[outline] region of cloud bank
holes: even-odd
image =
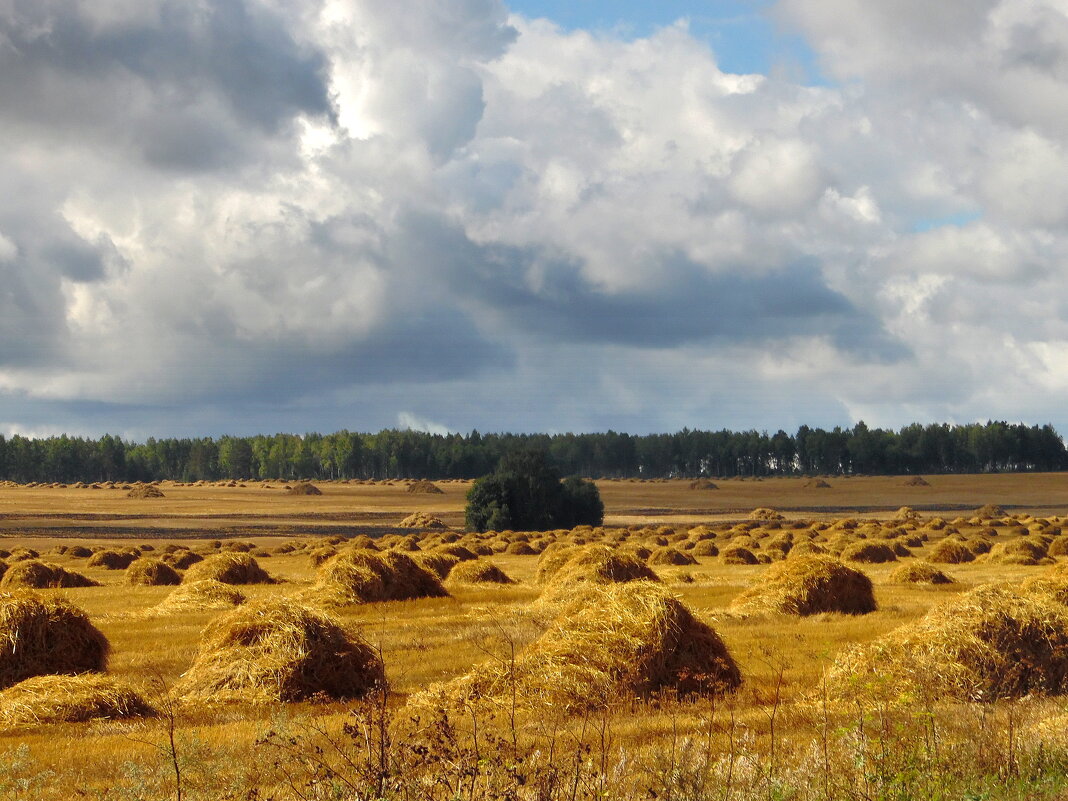
[[[1068,384],[1068,141],[1068,19],[1055,3],[1036,0],[876,4],[853,0],[781,0],[769,10],[778,24],[805,37],[833,84],[812,88],[779,76],[729,74],[682,20],[640,40],[570,31],[512,14],[500,0],[310,0],[299,5],[268,0],[90,0],[0,0],[0,417],[11,430],[117,431],[131,436],[430,425],[443,430],[568,430],[774,427],[999,418],[1068,424],[1055,398]]]

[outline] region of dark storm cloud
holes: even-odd
[[[461,231],[440,220],[424,215],[411,215],[403,247],[411,251],[405,257],[417,263],[437,264],[450,286],[460,287],[465,295],[505,321],[505,326],[551,339],[644,348],[667,348],[699,342],[742,343],[778,340],[795,336],[827,335],[841,350],[888,362],[904,357],[908,350],[885,332],[880,322],[853,305],[845,296],[830,289],[813,261],[801,261],[756,274],[750,271],[711,272],[677,252],[662,252],[647,258],[642,268],[656,278],[635,289],[605,292],[585,279],[579,262],[536,249],[474,244]]]
[[[220,166],[246,153],[252,136],[271,137],[284,130],[295,115],[330,115],[325,59],[321,53],[294,40],[288,21],[258,4],[242,0],[217,0],[209,4],[163,0],[129,21],[92,18],[87,5],[56,0],[15,0],[10,14],[0,16],[0,119],[8,126],[40,129],[48,136],[72,139],[93,135],[131,144],[151,163],[170,168],[202,169]]]

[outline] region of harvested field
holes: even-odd
[[[904,487],[905,478],[830,478],[831,488],[804,487],[806,479],[716,480],[717,491],[690,491],[690,481],[598,481],[608,516],[603,526],[555,532],[463,533],[463,498],[470,483],[438,482],[441,494],[407,493],[408,483],[320,483],[323,495],[291,497],[278,481],[224,486],[162,483],[163,497],[141,502],[126,498],[127,489],[0,486],[1,549],[17,556],[11,568],[43,559],[98,586],[33,590],[33,601],[80,608],[110,653],[105,676],[132,688],[153,708],[167,705],[161,687],[183,691],[175,719],[178,752],[189,777],[184,798],[211,799],[213,791],[299,798],[275,765],[306,781],[356,780],[371,769],[365,739],[357,739],[383,707],[392,737],[386,751],[405,793],[464,775],[464,798],[523,791],[496,756],[512,757],[510,687],[523,690],[513,711],[516,753],[530,769],[523,781],[549,798],[546,756],[554,747],[556,776],[578,781],[577,797],[686,797],[678,776],[704,777],[708,797],[738,801],[773,798],[771,776],[801,783],[816,800],[827,786],[846,799],[871,786],[871,797],[967,797],[979,785],[964,781],[986,763],[994,776],[1022,775],[1016,796],[997,795],[998,779],[982,779],[989,801],[1052,800],[1062,772],[1044,771],[1036,747],[1022,732],[1047,731],[1063,710],[1055,664],[1032,669],[1026,677],[1006,672],[1007,684],[926,660],[936,649],[908,653],[913,667],[885,669],[882,662],[855,661],[856,675],[889,677],[898,695],[878,686],[845,690],[848,703],[813,700],[827,669],[992,582],[1023,598],[1012,619],[1037,606],[1049,621],[1068,608],[1066,584],[1042,560],[1062,559],[1068,491],[1062,476],[934,476],[926,487]],[[160,745],[167,743],[167,716],[119,719],[120,711],[81,721],[80,712],[53,714],[41,696],[25,705],[36,716],[0,721],[0,761],[25,798],[174,798],[173,775],[155,746],[131,743],[131,736]],[[274,691],[301,670],[258,659],[302,637],[248,633],[233,636],[253,645],[210,646],[233,660],[212,665],[204,688],[186,690],[182,675],[212,660],[202,653],[210,634],[233,609],[283,601],[321,615],[322,610],[380,655],[389,690],[333,701],[329,692],[286,702]],[[783,596],[799,609],[813,594],[814,577],[780,587],[779,570],[852,544],[886,542],[897,562],[848,562],[869,580],[876,610],[862,614],[781,614]],[[697,561],[656,568],[664,582],[623,618],[683,621],[673,598],[696,624],[709,627],[733,662],[742,683],[726,694],[691,692],[704,668],[685,660],[720,652],[706,647],[672,661],[671,644],[712,642],[651,623],[617,627],[603,595],[656,576],[644,562],[657,548],[670,548]],[[189,579],[177,587],[127,583],[126,572],[88,563],[93,554],[138,546],[136,563],[158,557],[180,571],[177,560],[252,558],[278,583],[235,585]],[[335,587],[322,580],[330,566],[352,554],[352,543],[379,549],[360,553],[420,557],[447,578],[430,577],[441,590],[393,601],[406,595],[366,564]],[[973,644],[943,647],[956,665],[998,663],[972,641],[970,612],[944,616],[960,622],[958,635]],[[974,558],[969,562],[929,565],[941,542],[956,543]],[[1040,664],[1045,657],[1022,646],[1008,647],[1010,664]],[[688,761],[682,742],[708,744],[713,762]],[[414,512],[440,521],[441,529],[400,526]],[[939,753],[923,750],[925,721],[935,721]],[[286,732],[308,751],[283,752],[271,737]],[[940,671],[928,699],[907,685]],[[1001,699],[976,712],[968,687]],[[428,688],[450,687],[449,704],[427,703]],[[894,737],[858,737],[882,720]],[[303,773],[320,746],[325,774]],[[340,743],[357,767],[325,756]],[[683,665],[667,681],[647,665]],[[317,569],[311,555],[321,548],[338,551]],[[754,508],[774,509],[781,519],[749,519]],[[491,567],[516,583],[483,583]],[[751,557],[738,562],[723,558],[730,548],[744,548]],[[1033,782],[1021,774],[1011,773],[1024,760],[1037,771]],[[444,554],[445,545],[479,556],[465,561]],[[1004,516],[976,516],[983,504],[998,504]],[[954,584],[930,583],[932,571],[950,572]],[[614,560],[634,568],[633,579],[617,585],[610,577],[631,575]],[[577,762],[558,756],[581,746],[584,758]],[[482,760],[469,757],[475,727]],[[724,771],[735,760],[728,794]],[[510,653],[525,666],[510,672]],[[103,662],[64,671],[100,670]]]

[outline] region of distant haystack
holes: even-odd
[[[408,485],[407,492],[411,493],[432,494],[444,494],[444,491],[431,481],[427,480],[419,480]]]
[[[814,489],[823,489],[832,488],[832,485],[825,480],[820,478],[819,478],[805,482],[804,487]]]
[[[961,564],[974,561],[975,555],[971,549],[963,541],[951,538],[946,538],[935,544],[928,555],[927,560],[932,563],[941,564]]]
[[[921,476],[916,476],[911,476],[903,482],[903,486],[914,487],[927,487],[931,485]]]
[[[0,729],[47,724],[82,722],[97,719],[120,719],[155,715],[156,711],[137,690],[121,680],[98,674],[42,675],[31,677],[0,691]]]
[[[996,504],[986,504],[976,509],[975,516],[984,520],[1005,518],[1006,514],[1004,508]]]
[[[716,490],[719,488],[715,483],[708,479],[698,479],[690,482],[689,487],[690,490]]]
[[[132,562],[139,558],[139,553],[128,550],[116,550],[108,549],[95,552],[86,565],[90,567],[98,567],[110,570],[126,570]]]
[[[284,487],[290,496],[318,496],[323,494],[321,490],[313,484],[308,482],[303,482],[295,484]]]
[[[784,520],[784,516],[776,510],[764,507],[758,507],[749,514],[749,520],[776,521]]]
[[[385,683],[383,665],[376,651],[358,635],[324,612],[302,606],[290,600],[278,599],[240,607],[218,618],[209,625],[192,665],[175,686],[175,691],[184,697],[262,703],[289,702],[323,698],[340,699],[359,698]]]
[[[871,581],[865,574],[844,565],[836,559],[823,556],[808,556],[779,562],[770,567],[759,582],[742,593],[731,604],[732,611],[744,614],[764,612],[776,612],[793,615],[805,616],[827,612],[837,612],[849,614],[864,614],[875,611],[876,605]]]
[[[450,528],[440,519],[424,512],[415,512],[402,520],[400,524],[401,528],[408,528],[428,530],[437,530],[444,531]]]
[[[129,490],[126,497],[143,499],[150,498],[161,498],[165,497],[164,493],[157,487],[150,484],[136,486]]]
[[[32,676],[48,674],[73,674],[104,671],[110,646],[107,639],[90,621],[85,612],[59,597],[41,597],[34,593],[0,593],[0,688],[8,687]]]

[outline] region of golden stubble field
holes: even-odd
[[[37,592],[62,595],[86,612],[112,645],[108,673],[137,685],[166,714],[142,720],[17,726],[0,733],[0,798],[223,798],[452,798],[457,797],[906,798],[945,789],[949,797],[1061,797],[1048,765],[1033,762],[1034,725],[1064,711],[1057,697],[975,704],[825,702],[825,672],[849,644],[870,642],[974,587],[995,581],[1015,586],[1051,567],[990,560],[941,566],[957,583],[941,586],[892,583],[888,574],[902,563],[927,556],[941,538],[936,532],[894,563],[851,565],[871,577],[879,610],[865,615],[738,615],[728,608],[737,595],[763,582],[770,565],[728,565],[720,556],[697,556],[695,564],[654,568],[673,594],[720,635],[742,672],[739,690],[716,700],[632,699],[592,715],[534,714],[461,715],[449,725],[411,720],[407,699],[432,684],[463,675],[479,664],[520,651],[545,627],[530,611],[543,589],[534,581],[540,557],[496,552],[486,557],[518,582],[514,585],[450,587],[451,597],[345,606],[334,613],[380,651],[391,690],[383,708],[405,734],[394,733],[388,746],[401,755],[393,769],[425,772],[419,783],[372,776],[367,766],[386,729],[371,708],[336,701],[267,705],[185,702],[167,694],[191,664],[215,610],[145,615],[174,588],[127,586],[123,571],[87,566],[87,559],[54,552],[56,546],[120,547],[177,543],[207,552],[216,540],[250,543],[261,566],[282,583],[240,587],[250,600],[305,596],[317,574],[307,547],[294,553],[271,553],[280,543],[319,544],[326,536],[409,534],[398,523],[411,512],[424,511],[460,531],[467,482],[441,482],[442,495],[413,494],[401,480],[390,484],[318,483],[323,495],[293,497],[278,481],[231,486],[161,484],[163,498],[133,499],[120,489],[0,487],[0,549],[30,548],[102,586]],[[1006,541],[1022,535],[1018,524],[992,530],[970,518],[982,504],[999,504],[1014,524],[1044,519],[1053,540],[1068,509],[1068,477],[1049,475],[929,476],[930,487],[905,486],[902,477],[827,478],[830,488],[816,488],[806,479],[724,480],[714,489],[690,489],[690,482],[601,481],[606,530],[630,527],[629,545],[684,544],[689,530],[702,523],[712,528],[721,550],[735,536],[774,537],[784,523],[745,523],[752,508],[769,507],[783,513],[787,532],[822,527],[816,542],[832,538],[823,528],[844,517],[889,526],[902,505],[917,510],[907,531],[919,531],[932,519],[958,520],[961,535]],[[467,543],[501,541],[494,535],[464,537]]]

